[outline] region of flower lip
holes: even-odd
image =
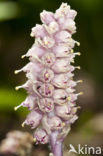
[[[56,59],[55,55],[53,53],[49,52],[45,53],[47,54],[44,54],[42,58],[41,58],[44,65],[48,67],[51,67],[55,61]]]
[[[51,81],[52,81],[52,80],[54,76],[54,74],[52,70],[48,68],[44,68],[44,70],[42,70],[41,75],[38,76],[39,79],[44,82],[47,83]]]
[[[34,137],[36,140],[36,144],[41,143],[41,144],[45,144],[48,143],[49,139],[49,138],[46,132],[43,128],[37,128],[35,132],[34,133]]]
[[[51,97],[53,95],[54,87],[53,85],[49,83],[44,83],[46,84],[42,84],[41,87],[40,85],[38,90],[41,95],[45,97]]]
[[[38,99],[38,103],[39,107],[41,110],[41,111],[45,112],[49,112],[53,111],[54,107],[54,103],[52,99],[48,98],[41,98],[43,99]]]
[[[26,125],[24,124],[29,125],[31,126],[31,130],[32,129],[36,128],[39,124],[42,118],[42,113],[38,110],[35,111],[34,109],[33,111],[31,111],[27,117],[28,118],[24,121],[23,125]]]
[[[65,104],[67,101],[67,99],[68,95],[66,91],[62,89],[56,89],[54,92],[53,96],[54,102],[55,103],[59,105]]]

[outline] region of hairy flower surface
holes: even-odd
[[[16,109],[21,106],[26,107],[31,111],[22,125],[29,125],[34,131],[34,139],[37,145],[38,143],[45,144],[49,142],[51,145],[51,150],[55,156],[61,156],[63,152],[58,151],[61,147],[61,143],[65,138],[70,130],[71,124],[75,122],[79,118],[76,114],[78,107],[76,104],[76,101],[79,95],[83,93],[75,93],[75,87],[77,83],[82,82],[81,80],[77,81],[74,81],[73,76],[74,76],[73,71],[76,69],[80,69],[80,66],[73,66],[75,56],[81,54],[78,52],[74,52],[73,49],[76,43],[79,47],[80,44],[72,38],[72,34],[76,33],[76,27],[74,19],[77,13],[76,11],[71,9],[67,3],[63,3],[60,7],[55,13],[49,12],[44,10],[40,15],[41,21],[44,23],[40,25],[38,24],[32,28],[31,36],[35,38],[35,42],[31,48],[26,54],[21,57],[29,57],[30,62],[24,67],[20,70],[14,72],[17,73],[22,71],[26,72],[27,82],[21,86],[16,87],[16,89],[22,88],[26,89],[29,94],[25,100],[21,105],[14,108]]]

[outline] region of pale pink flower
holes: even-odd
[[[56,73],[62,73],[60,72],[64,73],[69,71],[69,63],[70,65],[68,58],[60,58],[59,60],[58,58],[52,67],[53,71]]]
[[[52,81],[52,80],[54,77],[54,73],[51,69],[47,68],[46,68],[40,73],[42,74],[37,77],[42,81],[46,83],[47,81],[47,83],[51,81]]]
[[[51,67],[54,63],[56,59],[56,57],[53,53],[49,52],[46,52],[42,57],[41,59],[43,64],[48,67]]]
[[[23,122],[23,126],[26,125],[28,125],[33,129],[37,127],[39,125],[42,118],[42,113],[40,111],[34,110],[31,112],[30,113],[27,117],[25,121]]]
[[[54,14],[51,12],[50,12],[43,10],[42,14],[41,12],[40,14],[41,20],[43,23],[49,25],[47,24],[51,24],[50,23],[55,21]]]
[[[54,46],[55,42],[56,41],[52,38],[48,36],[46,36],[42,39],[38,38],[37,40],[40,45],[41,43],[41,47],[42,46],[45,48],[52,48]]]
[[[52,23],[51,21],[49,25],[44,25],[45,28],[49,34],[53,34],[59,30],[59,26],[57,22],[53,21]]]
[[[54,90],[53,98],[55,103],[59,105],[64,104],[67,100],[68,95],[66,91],[63,89],[58,89]]]
[[[68,40],[71,36],[71,34],[69,32],[65,31],[61,31],[57,33],[56,32],[55,38],[57,43],[59,43],[64,42],[64,43],[68,41]]]
[[[42,38],[47,35],[47,33],[44,27],[42,26],[44,25],[41,25],[37,24],[36,26],[32,28],[31,37],[38,37]]]
[[[63,126],[64,126],[62,121],[59,117],[55,116],[53,117],[51,117],[47,119],[47,121],[49,125],[51,130],[59,130],[63,128]]]
[[[32,28],[31,35],[33,37],[35,37],[35,41],[32,47],[28,50],[27,54],[23,55],[22,58],[29,57],[30,62],[26,66],[19,70],[14,73],[18,73],[22,71],[26,72],[27,82],[21,86],[16,87],[16,89],[22,88],[26,89],[27,93],[29,94],[23,103],[15,108],[15,110],[22,106],[27,107],[31,111],[22,125],[29,125],[32,129],[36,129],[34,132],[34,140],[38,145],[38,143],[45,144],[49,142],[52,150],[53,156],[62,156],[62,143],[65,138],[69,132],[71,128],[71,124],[72,124],[79,118],[76,114],[78,107],[76,104],[77,97],[83,93],[75,93],[76,89],[75,88],[78,83],[83,81],[80,80],[76,81],[73,79],[74,75],[73,71],[80,68],[79,66],[75,66],[71,63],[74,63],[74,59],[76,55],[80,56],[80,52],[74,52],[73,49],[76,43],[79,47],[80,43],[76,41],[72,38],[72,34],[76,33],[76,25],[74,20],[77,13],[76,11],[71,9],[67,3],[62,3],[59,9],[57,9],[55,13],[49,12],[44,10],[40,15],[41,20],[43,24],[39,25],[39,24]]]
[[[67,18],[73,19],[74,21],[76,14],[77,16],[77,12],[76,11],[71,9],[71,11],[70,9],[68,13],[67,14]]]
[[[40,143],[43,144],[47,144],[49,140],[49,137],[45,130],[40,128],[37,128],[33,135],[36,140],[35,139],[37,145],[38,144]]]
[[[56,74],[52,81],[53,85],[58,88],[66,88],[68,83],[68,79],[69,79],[67,74]]]
[[[71,108],[67,105],[69,104],[67,104],[60,106],[56,106],[55,109],[56,115],[65,120],[68,120],[69,119]]]
[[[55,46],[54,45],[53,52],[55,53],[56,57],[60,57],[58,58],[65,57],[69,57],[70,52],[71,48],[69,48],[67,44],[60,44]]]
[[[41,111],[45,112],[49,112],[53,111],[54,107],[54,103],[53,99],[49,98],[41,98],[43,99],[39,99],[38,102],[39,107]]]
[[[15,130],[15,131],[8,132],[5,139],[2,140],[0,144],[0,155],[3,156],[15,156],[13,155],[20,156],[26,156],[31,155],[32,148],[33,144],[33,139],[31,134],[27,132],[23,132]]]

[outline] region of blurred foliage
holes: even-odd
[[[24,94],[20,93],[22,92],[17,92],[12,89],[5,88],[1,88],[0,91],[0,104],[1,108],[0,108],[3,112],[5,109],[8,109],[10,112],[11,108],[12,110],[15,105],[15,101],[19,101],[18,102],[19,105],[22,101],[23,99],[24,101]]]
[[[0,2],[0,21],[8,20],[9,19],[16,18],[17,17],[19,12],[19,8],[17,4],[18,3],[12,2]]]
[[[14,111],[14,108],[15,106],[20,104],[20,102],[21,104],[23,100],[25,100],[26,95],[25,93],[21,91],[17,92],[15,90],[7,88],[1,88],[0,91],[0,112],[9,112]],[[21,109],[15,113],[18,114],[21,116],[25,116],[28,112],[28,109],[26,108],[21,107]]]

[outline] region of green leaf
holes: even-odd
[[[16,2],[0,2],[0,21],[2,21],[15,18],[17,17],[19,12],[19,8]]]

